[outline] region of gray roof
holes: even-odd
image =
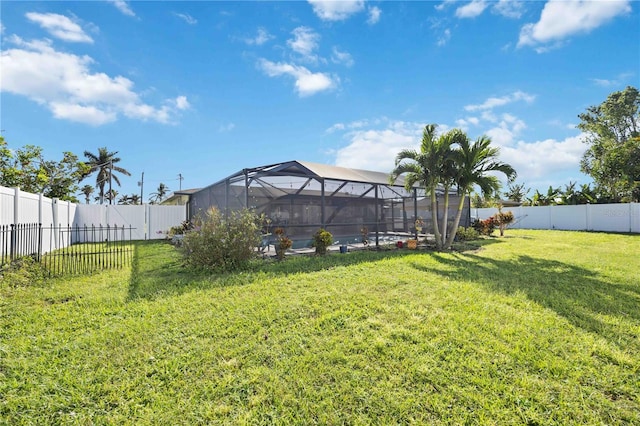
[[[307,176],[312,175],[316,177],[344,181],[379,184],[386,185],[390,185],[389,180],[390,174],[382,172],[348,168],[304,161],[295,160],[290,162],[282,163],[280,166],[276,167],[277,171],[286,173],[291,172],[302,172]],[[392,186],[404,186],[404,180],[400,177]],[[300,166],[307,170],[301,170]]]

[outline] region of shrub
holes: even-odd
[[[261,218],[251,211],[246,209],[241,211],[233,212],[226,218],[219,210],[212,208],[203,217],[197,218],[194,222],[194,229],[186,233],[182,245],[182,250],[186,257],[186,265],[207,269],[227,271],[239,269],[246,266],[250,260],[256,256],[256,248],[260,243],[260,222]]]
[[[332,244],[333,240],[332,234],[324,229],[320,228],[313,236],[313,242],[312,246],[316,248],[316,254],[322,255],[326,254],[327,248]]]
[[[499,228],[500,232],[500,236],[504,236],[504,231],[508,226],[510,224],[514,222],[514,214],[510,211],[502,212],[500,209],[499,212],[493,217]]]
[[[480,234],[477,230],[472,227],[467,227],[467,228],[460,226],[457,231],[456,236],[456,240],[461,241],[469,241],[476,240],[478,239]]]
[[[277,258],[280,260],[283,260],[285,255],[286,250],[292,247],[293,242],[285,234],[285,229],[279,227],[274,230],[274,234],[276,235],[276,239],[275,246]]]
[[[176,235],[182,235],[193,228],[193,224],[189,221],[185,220],[179,225],[171,227],[168,232],[168,237],[171,238]]]
[[[490,218],[483,220],[476,219],[472,224],[472,227],[481,235],[490,236],[494,231],[497,224],[494,218],[490,216]]]
[[[41,264],[36,261],[30,256],[25,256],[13,260],[13,261],[0,267],[0,284],[9,286],[10,287],[23,287],[35,285],[42,283],[48,272],[43,268]]]

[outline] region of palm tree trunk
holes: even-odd
[[[455,238],[461,217],[463,209],[464,209],[464,205],[466,198],[466,190],[462,194],[452,228],[448,238],[445,244],[445,249],[449,249],[452,245],[453,241]]]
[[[441,234],[440,233],[438,223],[437,199],[437,197],[434,186],[431,190],[431,201],[432,219],[436,244],[436,249],[440,250],[442,246]]]
[[[449,186],[445,184],[444,189],[445,193],[444,198],[444,213],[442,231],[442,244],[440,245],[444,246],[447,239],[448,218],[449,198]]]

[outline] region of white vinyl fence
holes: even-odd
[[[123,205],[96,205],[76,204],[29,193],[24,192],[17,188],[8,188],[0,186],[0,225],[25,224],[41,224],[43,229],[42,238],[42,253],[46,253],[67,244],[59,238],[58,231],[70,228],[96,227],[127,228],[127,240],[131,232],[131,240],[163,239],[170,227],[180,225],[186,218],[186,206],[136,205],[131,206]],[[81,242],[83,233],[74,231],[71,242]]]
[[[580,205],[503,207],[502,211],[510,211],[514,214],[515,220],[510,227],[516,229],[543,229],[576,230],[640,233],[640,203],[626,203],[622,204],[592,204]],[[486,219],[498,212],[498,208],[472,208],[471,213],[472,219]]]

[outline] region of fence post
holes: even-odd
[[[10,260],[13,261],[15,257],[16,234],[16,224],[11,224],[10,243]]]
[[[53,230],[52,230],[54,238],[54,248],[56,249],[60,248],[59,245],[59,237],[58,233],[59,229],[58,214],[58,199],[53,197],[52,202],[52,208],[53,226]]]
[[[19,187],[15,187],[13,188],[14,192],[14,196],[13,200],[14,206],[14,217],[12,222],[15,224],[20,222],[20,218],[19,214],[20,210],[19,206],[20,202],[20,193],[21,191]]]

